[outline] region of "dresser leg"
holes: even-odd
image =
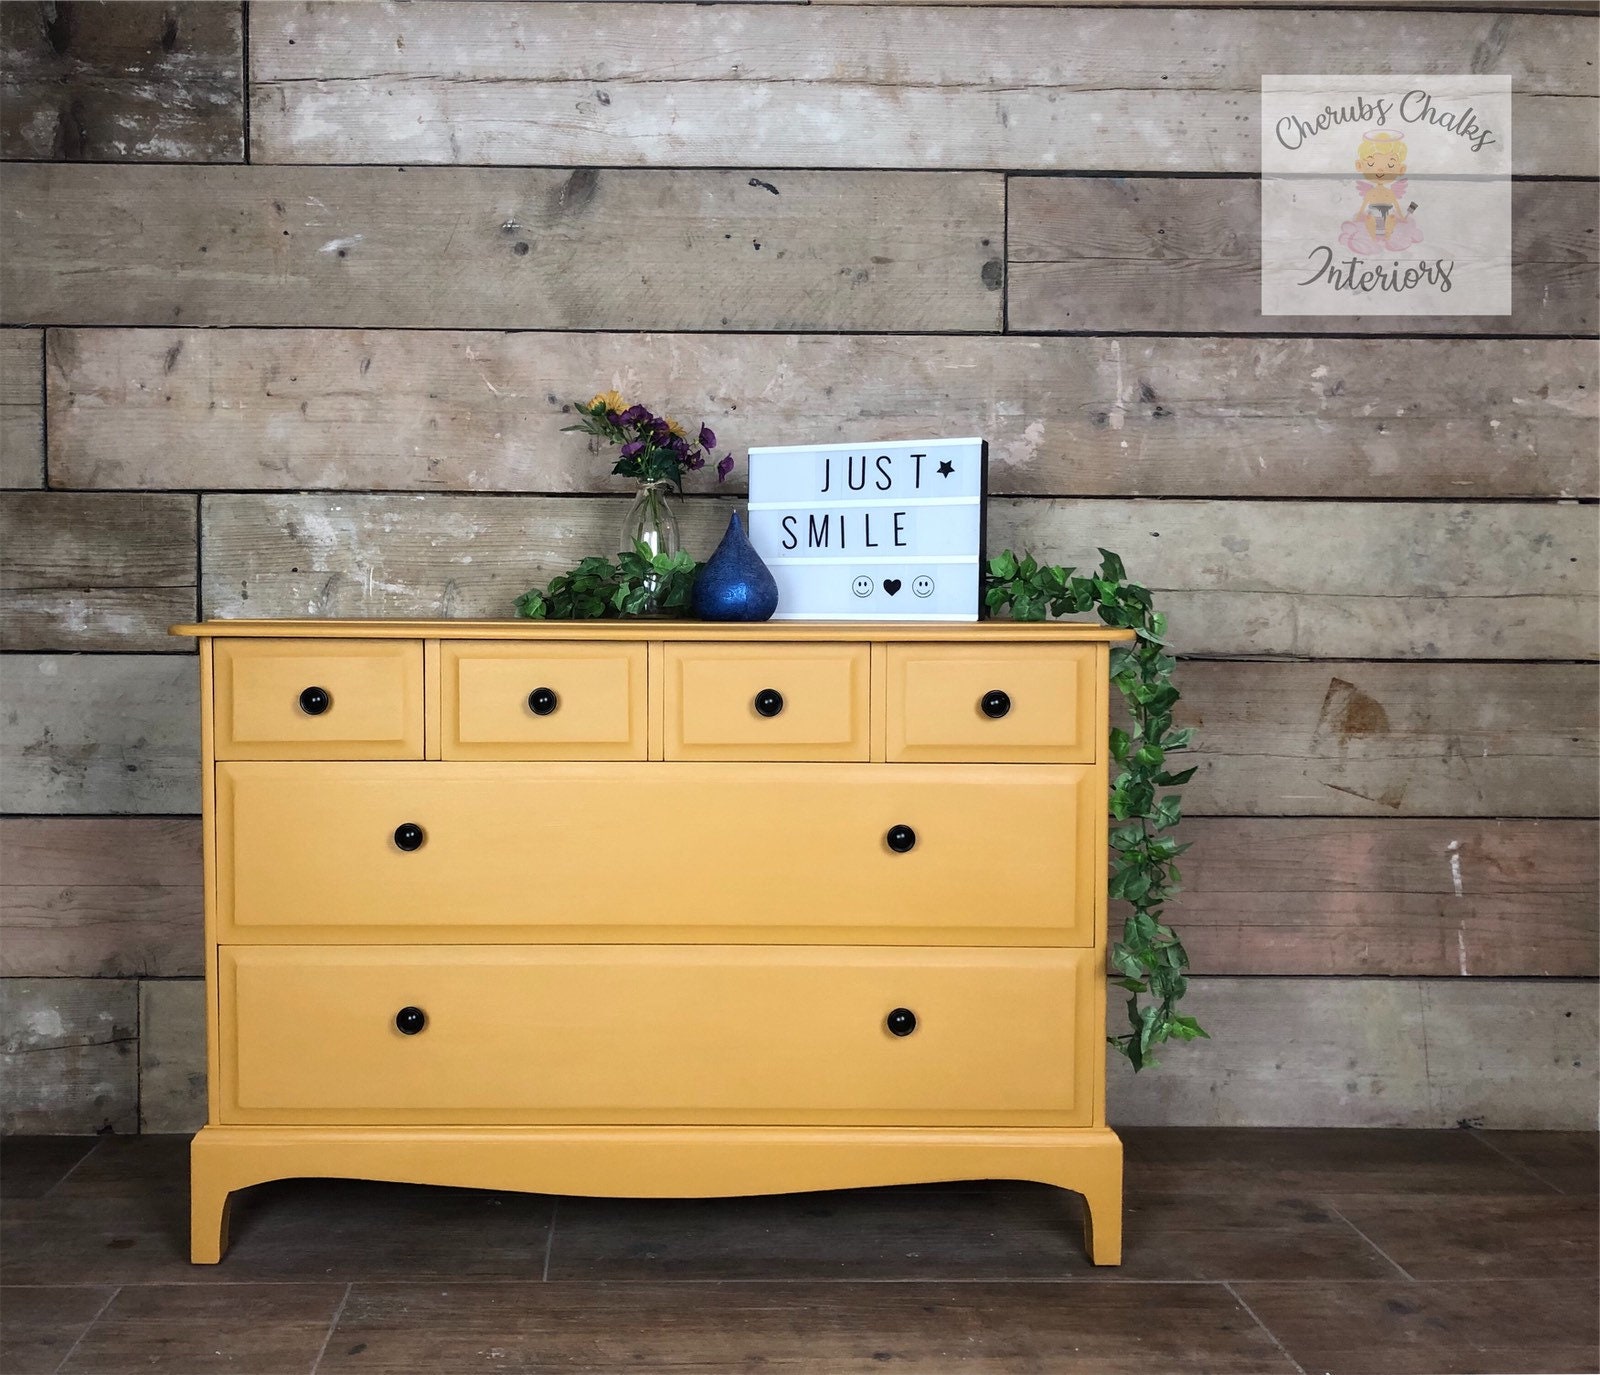
[[[1123,1199],[1123,1163],[1121,1141],[1109,1132],[1096,1134],[1100,1139],[1085,1142],[1083,1147],[1069,1152],[1066,1172],[1054,1181],[1080,1194],[1083,1200],[1085,1247],[1091,1263],[1097,1266],[1112,1266],[1121,1264]]]
[[[218,1166],[194,1151],[191,1156],[190,1186],[191,1236],[191,1262],[195,1264],[217,1264],[229,1245],[229,1219],[232,1191]]]
[[[1097,1266],[1113,1266],[1121,1264],[1122,1240],[1122,1196],[1119,1188],[1113,1191],[1083,1191],[1085,1248],[1091,1263]]]

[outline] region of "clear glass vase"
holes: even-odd
[[[652,556],[660,554],[674,555],[680,550],[680,535],[672,501],[673,485],[667,480],[642,484],[628,510],[621,531],[621,552],[632,552],[642,543]],[[656,580],[651,578],[647,583],[652,595],[642,614],[658,614],[662,611],[655,598]]]

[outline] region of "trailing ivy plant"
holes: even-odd
[[[1155,1063],[1152,1050],[1168,1040],[1185,1041],[1208,1035],[1194,1018],[1176,1011],[1187,987],[1188,957],[1178,936],[1163,920],[1165,903],[1180,890],[1176,858],[1188,848],[1169,835],[1182,815],[1178,791],[1196,769],[1170,770],[1167,758],[1191,744],[1192,728],[1173,728],[1172,710],[1180,695],[1173,683],[1175,660],[1166,648],[1166,617],[1154,609],[1149,590],[1129,580],[1119,556],[1101,548],[1102,564],[1094,575],[1078,576],[1073,568],[1041,563],[1008,550],[989,560],[984,577],[984,602],[991,615],[1007,610],[1013,619],[1030,621],[1095,611],[1106,625],[1133,630],[1134,641],[1111,647],[1111,676],[1131,714],[1131,730],[1112,727],[1109,745],[1116,772],[1110,795],[1112,861],[1109,894],[1131,904],[1121,938],[1110,951],[1120,986],[1129,993],[1127,1008],[1130,1030],[1107,1038],[1138,1070]]]
[[[1107,625],[1133,630],[1134,641],[1111,647],[1111,678],[1127,705],[1133,728],[1112,727],[1108,749],[1117,768],[1110,794],[1112,866],[1108,893],[1132,907],[1110,955],[1126,992],[1130,1030],[1107,1038],[1139,1070],[1155,1063],[1152,1049],[1168,1041],[1186,1041],[1208,1035],[1194,1018],[1176,1010],[1187,988],[1188,957],[1178,936],[1162,919],[1166,902],[1178,893],[1180,876],[1175,860],[1189,847],[1168,835],[1181,818],[1180,790],[1196,769],[1169,770],[1168,757],[1189,747],[1193,729],[1172,727],[1172,710],[1180,695],[1173,683],[1175,660],[1166,650],[1166,616],[1154,609],[1149,590],[1129,580],[1119,556],[1102,548],[1102,564],[1094,575],[1080,577],[1073,568],[1046,564],[1008,550],[989,560],[983,577],[986,610],[1026,622],[1094,611]],[[537,619],[597,619],[635,615],[655,601],[667,614],[686,615],[699,565],[688,553],[653,555],[642,542],[615,561],[593,556],[517,600],[518,616]]]
[[[524,618],[557,620],[610,618],[637,615],[653,606],[671,615],[687,615],[694,581],[700,566],[687,552],[652,554],[647,544],[637,542],[633,551],[620,554],[615,562],[599,555],[583,559],[572,571],[555,576],[546,588],[527,591],[516,603],[517,614]]]

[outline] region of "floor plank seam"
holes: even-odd
[[[1492,1141],[1487,1134],[1479,1131],[1473,1131],[1469,1134],[1492,1152],[1520,1169],[1532,1178],[1557,1194],[1568,1197],[1567,1191],[1537,1173],[1531,1166],[1508,1153]]]
[[[559,1198],[552,1198],[552,1208],[547,1233],[547,1238],[544,1256],[543,1269],[541,1278],[543,1282],[549,1282],[557,1216],[559,1209]]]
[[[1227,1291],[1263,1332],[1298,1375],[1308,1375],[1305,1370],[1266,1323],[1260,1318],[1234,1287],[1233,1282],[1227,1281],[1223,1286]]]
[[[100,1149],[104,1137],[96,1137],[94,1143],[52,1185],[39,1196],[40,1201],[48,1199],[92,1156]]]
[[[1415,1279],[1370,1237],[1344,1214],[1337,1206],[1329,1203],[1327,1209],[1342,1221],[1379,1255],[1392,1266],[1406,1281],[1416,1283]]]
[[[309,1369],[308,1375],[315,1375],[320,1366],[343,1314],[353,1288],[354,1280],[347,1283],[343,1292],[335,1308],[323,1341]]]
[[[98,1324],[122,1290],[122,1285],[116,1285],[96,1313],[64,1355],[55,1368],[56,1373],[65,1370],[78,1348],[93,1329]]]

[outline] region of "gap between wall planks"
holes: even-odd
[[[1335,534],[1340,511],[1367,550],[1397,558],[1403,514],[1439,534],[1423,562],[1392,569],[1403,607],[1384,607],[1377,581],[1323,598],[1307,629],[1268,614],[1239,634],[1326,655],[1357,644],[1355,656],[1277,664],[1190,661],[1184,707],[1203,723],[1202,773],[1192,787],[1191,944],[1212,976],[1197,980],[1195,1006],[1225,1038],[1192,1058],[1174,1055],[1118,1109],[1122,1119],[1449,1122],[1477,1093],[1532,1123],[1553,1104],[1572,1110],[1592,1088],[1583,1077],[1551,1078],[1564,1047],[1540,1038],[1556,1003],[1590,987],[1532,977],[1593,974],[1595,739],[1593,668],[1573,663],[1371,663],[1370,654],[1589,655],[1522,620],[1504,537],[1549,551],[1582,536],[1591,510],[1551,505],[1553,497],[1594,497],[1593,182],[1520,185],[1520,312],[1509,324],[1549,339],[1287,339],[1305,323],[1241,313],[1241,283],[1252,269],[1255,73],[1238,77],[1313,18],[1285,10],[717,10],[599,5],[581,12],[593,31],[653,24],[687,34],[734,17],[756,26],[758,50],[709,44],[678,69],[681,138],[666,160],[682,168],[714,160],[727,121],[727,82],[713,86],[718,121],[692,118],[701,72],[719,61],[805,63],[810,55],[779,40],[815,25],[894,36],[911,60],[884,83],[749,84],[739,152],[780,170],[808,147],[818,167],[870,168],[893,185],[865,201],[837,172],[595,172],[594,199],[616,196],[639,225],[665,212],[675,229],[707,185],[724,185],[721,209],[687,214],[689,246],[663,258],[588,235],[573,212],[591,174],[514,168],[362,169],[391,180],[428,171],[458,186],[546,187],[534,227],[507,239],[503,219],[373,261],[372,226],[296,202],[299,243],[267,253],[307,311],[327,309],[330,330],[171,328],[245,324],[271,287],[210,285],[219,248],[187,231],[173,237],[161,203],[124,194],[97,239],[66,235],[79,264],[103,271],[166,232],[183,288],[125,317],[73,316],[53,304],[35,323],[136,328],[51,332],[50,481],[56,487],[172,489],[56,493],[58,538],[34,535],[30,615],[5,622],[6,645],[148,653],[19,653],[0,658],[18,718],[3,724],[8,802],[41,815],[0,821],[0,842],[14,852],[11,827],[169,827],[170,845],[193,820],[192,664],[158,651],[160,612],[150,602],[171,589],[139,569],[195,550],[169,535],[201,489],[222,527],[284,488],[283,512],[326,518],[344,490],[366,513],[391,486],[434,492],[423,526],[446,524],[464,509],[452,489],[576,494],[607,483],[574,475],[601,466],[554,432],[560,408],[543,398],[616,381],[700,403],[726,435],[828,429],[828,437],[906,433],[901,421],[976,414],[1003,440],[1010,496],[1205,498],[1203,501],[1009,503],[1017,528],[1054,541],[1068,525],[1087,550],[1114,503],[1160,514],[1164,538],[1199,531],[1204,513],[1248,523],[1216,535],[1216,566],[1241,557],[1221,542],[1239,539],[1285,609],[1306,594],[1286,547],[1299,521]],[[184,975],[182,887],[160,894],[59,838],[61,867],[7,893],[5,951],[142,1016],[144,1075],[128,1070],[120,1121],[179,1131],[192,1124],[198,1073],[198,986]],[[1425,60],[1511,71],[1519,92],[1519,172],[1593,174],[1593,42],[1550,42],[1564,24],[1588,34],[1593,20],[1481,11],[1362,13],[1344,10],[1331,31],[1404,30]],[[560,128],[512,120],[518,140],[539,139],[539,162],[638,162],[653,138],[617,139],[665,85],[629,79],[625,66],[574,92]],[[0,332],[0,483],[43,486],[40,330]],[[432,558],[412,558],[399,576],[365,556],[330,559],[307,588],[330,605],[487,596],[494,580],[456,579]],[[939,54],[955,43],[956,71],[996,57],[1034,63],[1017,39],[1071,28],[1061,85],[1019,94],[941,85]],[[1212,131],[1186,150],[1147,127],[1089,135],[1070,117],[1113,64],[1129,97]],[[70,46],[67,85],[29,87],[30,114],[60,131],[69,93],[130,87],[129,58],[78,29]],[[939,117],[917,125],[900,112],[881,117],[845,154],[777,117],[786,100],[878,109],[888,96]],[[415,44],[420,79],[399,94],[281,82],[377,144],[394,136],[372,112],[409,95],[442,96]],[[298,611],[297,559],[317,537],[278,526],[255,557],[256,612]],[[881,221],[959,179],[980,191],[908,251],[877,237]],[[1485,649],[1491,618],[1444,605],[1473,590],[1469,562],[1509,572],[1509,640]],[[508,297],[516,325],[634,328],[666,322],[657,353],[633,334],[461,334]],[[566,254],[601,314],[507,271],[549,247]],[[233,156],[207,147],[120,148],[92,120],[66,156],[204,161]],[[1480,1050],[1462,1072],[1407,1062],[1421,1017]],[[294,11],[304,21],[350,26],[317,59],[331,69],[357,52],[370,6]],[[320,158],[305,124],[294,139],[259,84],[256,152],[282,142],[287,160]],[[390,270],[424,312],[396,322],[432,333],[357,331],[374,307],[401,310],[369,274]],[[1508,322],[1311,322],[1310,330],[1501,334]],[[162,512],[145,550],[71,535],[76,518],[109,532],[115,515]],[[549,528],[605,503],[514,499],[513,535],[542,503],[530,549],[552,542]],[[131,597],[142,608],[122,637],[71,606]],[[236,201],[241,219],[214,228],[269,238],[272,191]],[[180,91],[195,72],[180,41],[139,77]],[[232,6],[113,6],[129,30],[171,10],[185,39],[191,13]],[[606,253],[647,281],[632,285],[634,319],[611,303]],[[92,1130],[80,1076],[44,1120]],[[566,7],[509,6],[477,14],[553,26],[572,22]],[[1118,261],[1118,245],[1172,238],[1186,224],[1184,254]],[[210,126],[245,147],[249,100],[216,106]],[[1246,598],[1246,580],[1192,577],[1184,596]],[[69,1044],[29,1059],[44,1077],[102,1049]],[[1283,1024],[1307,1025],[1289,1050],[1301,1097],[1282,1095]],[[437,123],[407,131],[413,151],[382,162],[436,157]],[[438,279],[441,249],[476,268],[461,291]],[[1346,1061],[1360,1053],[1384,1099],[1347,1086]],[[163,169],[67,169],[136,187]],[[305,172],[340,181],[350,169],[258,169],[285,187]],[[768,300],[741,301],[729,327],[707,305],[751,289]],[[494,85],[468,79],[455,95],[493,111]],[[1011,323],[1068,337],[959,336]],[[1350,1038],[1366,1029],[1403,1052],[1364,1056]],[[1166,173],[1001,180],[988,172]],[[444,7],[412,6],[385,21],[426,26]],[[519,91],[532,114],[553,98],[536,78]],[[269,42],[275,16],[252,15],[252,49]],[[219,560],[205,594],[236,598]],[[22,108],[9,52],[5,116]],[[213,71],[244,64],[239,50],[207,55]],[[1563,1028],[1585,1046],[1595,1034],[1582,1015]],[[784,327],[810,335],[684,333]],[[101,278],[101,299],[127,309],[113,277]],[[1409,979],[1307,979],[1304,974],[1410,975]],[[59,343],[70,336],[83,361],[57,365]],[[246,277],[260,272],[256,250],[234,255]],[[940,168],[925,184],[886,169]],[[1347,550],[1314,556],[1333,570],[1350,562]],[[805,396],[806,379],[824,379],[825,404]]]
[[[1324,0],[1313,7],[1320,11],[1424,9],[1446,12],[1475,12],[1572,14],[1591,15],[1600,14],[1600,0],[1490,0],[1490,4],[1475,0]],[[926,5],[993,6],[999,7],[1028,6],[1062,7],[1063,0],[800,0],[804,3],[820,5],[849,4],[918,7]],[[1184,0],[1184,7],[1257,10],[1310,8],[1301,0]],[[1174,8],[1179,0],[1068,0],[1072,8],[1104,7],[1113,9]]]
[[[256,162],[648,165],[1121,171],[1254,172],[1259,167],[1261,74],[1302,71],[1309,52],[1326,72],[1371,71],[1374,53],[1401,54],[1409,72],[1502,72],[1512,75],[1516,170],[1522,174],[1590,176],[1597,165],[1595,23],[1578,16],[1418,13],[1344,14],[1334,23],[1313,10],[1179,9],[1132,17],[1114,10],[766,6],[735,11],[720,7],[509,5],[460,0],[450,6],[270,6],[257,13],[251,31],[252,160]]]

